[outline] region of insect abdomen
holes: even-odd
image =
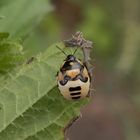
[[[75,86],[77,87],[70,87],[69,89],[70,95],[72,99],[80,99],[81,95],[81,87],[79,86]]]
[[[90,82],[89,77],[87,82],[83,82],[79,79],[74,81],[69,81],[64,85],[62,85],[58,80],[59,89],[61,92],[61,93],[66,99],[71,100],[75,100],[82,99],[86,97],[89,91]]]

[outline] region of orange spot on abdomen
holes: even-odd
[[[66,71],[66,75],[72,78],[75,78],[79,73],[80,75],[80,70],[78,69],[74,69],[72,70],[68,70]]]

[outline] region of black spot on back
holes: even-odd
[[[80,79],[82,82],[86,83],[88,81],[88,77],[84,77]]]
[[[73,80],[78,80],[79,78],[82,82],[86,83],[88,81],[88,77],[83,77],[83,75],[82,74],[78,74]]]
[[[77,91],[81,90],[81,87],[79,86],[75,87],[71,87],[70,86],[69,91]]]
[[[74,93],[70,93],[71,96],[78,95],[82,94],[80,93],[82,92],[76,92]]]
[[[73,97],[71,98],[75,100],[80,99],[81,96],[75,96],[77,97]]]
[[[70,77],[66,75],[64,78],[64,80],[59,81],[62,86],[64,86],[66,83],[67,85],[67,83],[71,78]]]
[[[61,72],[63,72],[67,70],[78,69],[83,70],[84,68],[85,67],[78,62],[76,61],[66,61],[62,67],[61,70]],[[73,65],[70,65],[71,62],[73,62]]]

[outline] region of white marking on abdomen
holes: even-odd
[[[80,95],[80,98],[84,98],[85,97],[86,97],[89,91],[90,82],[88,77],[88,81],[85,83],[83,82],[79,79],[75,81],[68,81],[66,85],[62,86],[58,81],[59,88],[61,92],[62,95],[66,98],[70,100],[70,98],[71,100],[73,96],[75,99],[78,98],[79,98],[78,96]],[[77,93],[80,94],[76,97],[76,95],[74,96],[70,95],[73,93],[76,93],[79,92],[82,94]],[[71,87],[71,90],[74,89],[75,88],[79,89],[80,86],[81,89],[80,90],[70,91],[70,89]]]

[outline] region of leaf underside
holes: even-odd
[[[19,42],[8,40],[6,35],[5,33],[1,33],[0,36],[0,74],[6,74],[6,73],[11,71],[14,68],[19,65],[23,64],[24,60],[24,54],[22,50],[22,46],[23,45],[19,44]],[[7,38],[4,38],[5,37]]]

